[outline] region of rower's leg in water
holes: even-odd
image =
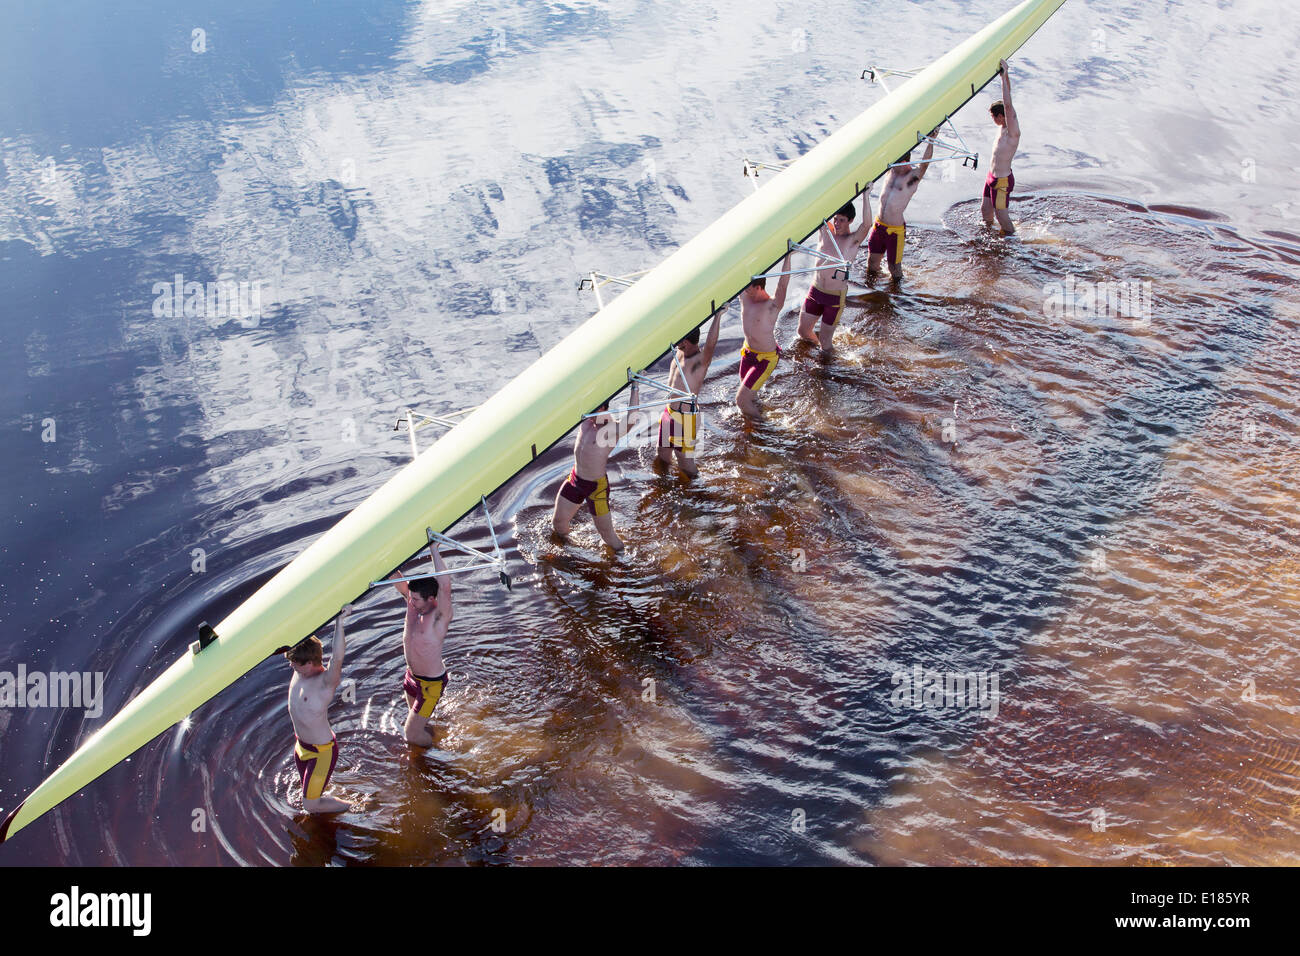
[[[680,449],[675,449],[677,461],[683,472],[689,476],[694,477],[699,473],[693,455],[687,455]]]
[[[761,417],[761,406],[755,392],[742,384],[738,387],[735,399],[737,405],[744,414],[751,418]]]
[[[339,798],[324,795],[318,799],[304,799],[304,809],[308,812],[313,814],[343,812],[351,809],[351,804]]]
[[[993,203],[986,197],[982,199],[981,208],[981,213],[985,226],[992,229],[995,224]]]
[[[868,283],[873,283],[880,275],[880,263],[883,253],[873,253],[869,255],[866,276]]]
[[[622,551],[624,546],[615,529],[611,511],[601,515],[593,516],[593,522],[605,543],[615,551]]]
[[[1004,209],[1002,210],[996,210],[996,214],[997,220],[1005,235],[1011,235],[1015,233],[1015,228],[1008,211]]]
[[[824,322],[819,325],[817,334],[818,342],[823,351],[828,352],[833,351],[833,338],[835,326],[826,324]]]
[[[799,319],[798,334],[799,338],[814,344],[819,344],[818,336],[814,334],[814,325],[817,321],[817,317],[801,309]]]
[[[670,445],[662,444],[658,446],[657,455],[659,461],[666,465],[672,465],[674,447]]]
[[[553,516],[553,528],[557,534],[564,536],[568,534],[572,519],[579,508],[580,504],[572,502],[562,496],[563,483],[557,493]]]
[[[430,725],[426,718],[422,717],[414,709],[408,709],[408,713],[404,728],[404,735],[408,743],[418,747],[427,748],[433,746],[433,739],[430,730]]]

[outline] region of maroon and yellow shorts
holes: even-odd
[[[741,383],[744,387],[756,391],[763,386],[779,362],[780,354],[779,345],[775,352],[759,352],[752,349],[746,340],[742,348],[740,366],[740,373]]]
[[[609,513],[607,475],[597,480],[585,479],[578,477],[575,466],[562,486],[560,493],[566,500],[579,505],[586,501],[592,515],[598,517]]]
[[[662,411],[659,425],[658,448],[680,448],[686,456],[693,455],[695,451],[699,413],[678,411],[667,405]]]
[[[905,225],[887,225],[876,219],[867,240],[869,254],[885,254],[891,264],[901,264],[905,241]]]
[[[338,756],[337,738],[333,734],[330,743],[315,745],[304,743],[296,737],[294,752],[295,765],[302,784],[302,793],[304,800],[320,798],[334,770]]]
[[[1008,208],[1009,197],[1014,187],[1014,174],[1010,173],[1005,177],[997,177],[990,171],[986,180],[983,191],[983,199],[989,201],[995,210],[1004,210]]]
[[[835,325],[845,305],[846,289],[842,289],[837,292],[826,292],[813,284],[803,304],[803,311],[811,315],[820,316],[822,324],[829,326]]]
[[[422,677],[414,674],[408,667],[405,672],[403,687],[410,709],[422,717],[430,718],[446,686],[448,676],[446,672],[435,678]]]

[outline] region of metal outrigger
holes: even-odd
[[[662,382],[648,377],[644,371],[633,373],[630,367],[627,371],[628,384],[639,384],[665,392],[672,396],[674,401],[690,401],[692,413],[697,412],[698,395],[671,385],[666,381]],[[625,412],[660,407],[663,399],[626,406]],[[672,356],[669,372],[670,380],[673,368],[677,367],[676,344],[669,346]],[[583,419],[593,418],[609,412],[592,412],[582,415]]]
[[[577,289],[581,291],[587,288],[591,288],[596,296],[599,308],[603,309],[605,305],[600,289],[603,285],[612,284],[627,287],[633,285],[638,278],[646,274],[651,270],[641,270],[641,271],[620,275],[607,274],[594,271],[579,279]]]
[[[481,563],[447,569],[399,575],[371,582],[368,588],[489,568],[497,571],[500,581],[509,591],[512,585],[486,498],[481,496],[480,501],[493,545],[493,554],[488,554],[427,527],[426,532],[429,548],[418,551],[416,557],[426,554],[432,562],[434,546],[445,545],[479,560]],[[413,461],[420,454],[415,431],[430,424],[454,427],[459,423],[458,419],[474,411],[474,407],[442,415],[434,415],[421,413],[408,406],[395,425],[394,431],[406,423]]]
[[[482,563],[450,568],[443,571],[434,570],[399,575],[370,582],[368,589],[400,583],[485,569],[497,570],[500,581],[509,591],[512,586],[512,579],[506,570],[505,559],[500,547],[485,497],[481,497],[481,503],[493,544],[494,554],[488,554],[427,527],[426,532],[429,544],[427,549],[421,549],[414,557],[427,556],[432,563],[434,548],[440,545],[448,546],[477,559]]]
[[[641,271],[622,275],[613,275],[594,271],[579,280],[578,287],[580,291],[589,288],[595,293],[599,307],[604,308],[604,302],[600,292],[600,286],[612,283],[626,287],[631,285],[650,270]],[[634,373],[630,368],[626,371],[628,384],[639,384],[673,395],[673,400],[690,401],[692,413],[697,411],[698,394],[685,391],[670,385],[665,381],[661,382],[645,375],[644,371]],[[673,368],[677,367],[676,343],[670,343],[667,350],[672,356],[668,377],[671,380]],[[656,401],[629,406],[623,411],[628,412],[660,406],[661,402]],[[590,412],[581,416],[584,420],[608,413],[604,412]]]
[[[407,425],[408,435],[411,446],[412,459],[418,457],[419,452],[416,436],[416,431],[423,427],[434,424],[449,428],[455,427],[461,422],[457,420],[475,410],[477,406],[441,415],[423,413],[411,407],[404,408],[404,417],[399,417],[392,430],[397,431],[403,424]]]
[[[917,160],[907,165],[919,165],[960,159],[963,166],[978,170],[978,152],[971,151],[951,122],[951,116],[946,116],[936,129],[946,126],[948,130],[955,139],[955,143],[939,139],[937,136],[918,134],[917,146],[932,144],[938,149],[948,150],[947,155],[933,157],[929,160]],[[884,77],[895,76],[910,78],[916,76],[920,70],[894,70],[873,66],[863,70],[861,78],[873,83],[878,82],[888,93],[892,92]],[[890,164],[889,169],[903,164],[897,162]]]
[[[787,168],[794,160],[790,160],[774,163],[752,160],[746,157],[743,161],[743,175],[748,178],[752,178],[754,189],[758,190],[760,185],[758,181],[761,169],[779,172]]]
[[[832,232],[831,239],[836,251],[840,255],[832,255],[814,247],[787,239],[787,252],[799,251],[812,256],[824,264],[795,269],[773,271],[754,275],[753,279],[779,277],[789,275],[798,275],[823,272],[827,269],[832,269],[832,277],[842,280],[851,285],[866,289],[871,288],[860,281],[851,279],[849,273],[850,263],[845,261]]]
[[[691,414],[698,412],[698,395],[669,384],[668,381],[658,381],[647,376],[644,371],[635,373],[628,367],[627,378],[629,384],[642,385],[664,392],[671,396],[670,401],[678,401],[689,402]],[[629,414],[633,411],[662,408],[664,399],[660,398],[653,401],[630,404],[623,410],[623,414]],[[669,379],[671,379],[672,369],[678,366],[675,345],[669,345],[672,356],[669,372]],[[625,438],[629,440],[649,423],[639,423],[635,428],[628,428]],[[584,414],[581,419],[586,420],[611,413],[598,411]],[[626,423],[630,426],[630,416]],[[620,443],[625,439],[620,438]]]

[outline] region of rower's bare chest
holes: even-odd
[[[892,175],[887,184],[882,195],[882,204],[887,203],[895,199],[907,196],[911,191],[912,184],[910,175]]]
[[[745,323],[751,323],[764,324],[773,323],[775,319],[775,304],[770,300],[754,304],[746,303],[741,317]]]

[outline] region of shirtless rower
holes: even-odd
[[[288,709],[295,732],[294,756],[297,775],[301,782],[304,809],[310,813],[333,813],[351,809],[348,801],[323,794],[338,759],[338,744],[328,720],[328,707],[340,683],[345,648],[344,621],[353,609],[349,604],[341,609],[337,618],[331,663],[328,669],[323,666],[323,645],[314,635],[283,651],[293,670],[288,692]]]
[[[891,274],[895,282],[903,278],[901,263],[905,241],[905,211],[930,165],[934,148],[933,137],[936,131],[931,131],[930,138],[920,164],[911,165],[911,150],[889,172],[884,181],[880,201],[880,213],[872,227],[868,240],[868,258],[867,279],[872,282],[879,274],[879,266],[882,256],[886,256]]]
[[[761,417],[762,411],[757,395],[779,362],[780,350],[775,337],[775,325],[784,304],[789,283],[790,253],[786,254],[779,271],[783,273],[778,280],[775,297],[767,295],[765,278],[754,278],[740,296],[743,328],[745,339],[740,362],[740,381],[735,400],[737,405],[746,416],[753,418]]]
[[[684,473],[694,478],[698,471],[695,462],[695,449],[699,415],[696,404],[688,401],[675,400],[668,403],[661,414],[658,437],[658,459],[666,465],[670,465],[675,454],[678,463]],[[677,346],[675,359],[668,382],[668,386],[697,395],[706,376],[717,344],[724,305],[715,315],[703,347],[699,346],[699,327],[693,329]]]
[[[413,746],[427,748],[433,746],[432,725],[433,712],[446,687],[448,678],[442,655],[444,642],[453,613],[450,575],[446,574],[447,568],[438,547],[431,544],[433,564],[438,575],[409,581],[396,581],[395,586],[407,604],[402,635],[406,666],[402,688],[408,703],[408,713],[403,727],[405,739]]]
[[[836,273],[847,274],[848,266],[842,267],[828,265],[816,273],[800,312],[798,337],[818,345],[825,351],[832,351],[832,340],[835,326],[844,308],[847,291],[847,280]],[[864,193],[864,216],[857,230],[849,230],[856,213],[852,202],[847,203],[819,228],[819,249],[826,255],[841,259],[850,265],[854,262],[860,247],[870,231],[871,208],[869,190]],[[813,326],[819,316],[822,320],[814,337]]]
[[[598,415],[582,418],[574,446],[574,467],[557,492],[553,515],[553,529],[560,537],[567,537],[573,517],[584,502],[588,504],[596,529],[607,545],[616,552],[623,550],[623,544],[614,527],[608,500],[607,461],[617,442],[616,418],[609,413],[609,403],[605,402],[597,409]],[[631,389],[629,406],[639,405],[639,386],[634,383]]]
[[[1009,214],[1009,196],[1014,187],[1014,176],[1012,172],[1012,159],[1018,147],[1021,133],[1017,115],[1011,101],[1011,91],[1008,63],[1004,59],[999,62],[1003,98],[990,105],[990,114],[999,131],[993,147],[991,168],[983,189],[981,211],[986,227],[992,229],[997,222],[1004,235],[1012,235],[1015,229]]]

